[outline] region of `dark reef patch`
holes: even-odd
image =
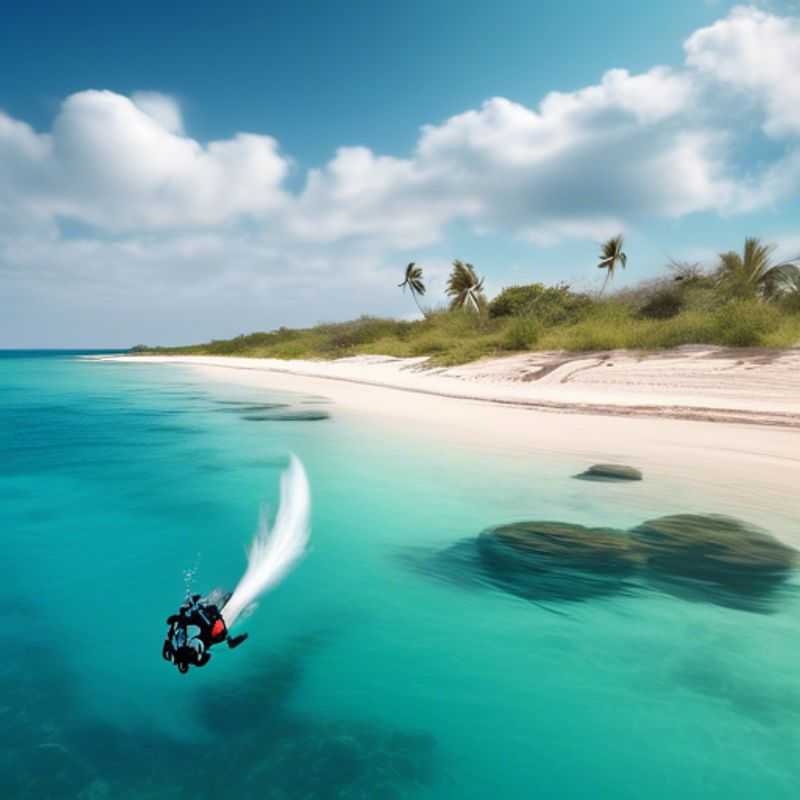
[[[617,464],[594,464],[582,473],[574,476],[576,479],[589,481],[608,482],[640,481],[643,479],[642,472],[638,469],[630,466]]]
[[[263,421],[317,421],[329,419],[330,415],[328,412],[320,410],[298,410],[289,411],[276,411],[272,413],[248,414],[241,417],[243,420],[260,422]]]
[[[217,401],[223,407],[214,409],[220,413],[254,414],[271,412],[276,409],[287,408],[291,406],[286,403],[247,403],[235,401]]]
[[[797,562],[797,552],[757,527],[729,517],[713,514],[680,514],[646,521],[629,532],[605,528],[589,528],[568,523],[544,521],[519,522],[490,528],[475,538],[467,538],[440,550],[413,549],[400,556],[406,565],[426,575],[465,588],[493,587],[533,601],[575,601],[637,590],[661,591],[684,599],[701,601],[753,612],[770,612],[782,594]]]
[[[648,578],[664,590],[691,599],[697,599],[752,611],[769,611],[779,589],[786,583],[796,563],[796,551],[757,527],[731,517],[717,514],[678,514],[649,520],[633,529],[632,535],[642,552]]]
[[[521,522],[489,528],[476,538],[462,540],[442,550],[434,551],[414,550],[403,555],[404,561],[419,572],[464,588],[492,587],[531,601],[584,601],[595,597],[629,591],[635,587],[634,578],[639,565],[639,555],[625,532],[608,529],[589,528],[557,522]]]
[[[563,522],[530,521],[498,526],[483,532],[477,540],[479,554],[494,583],[522,596],[537,600],[583,600],[600,595],[614,594],[629,588],[627,581],[639,567],[639,556],[630,539],[624,532],[606,528],[588,528]]]

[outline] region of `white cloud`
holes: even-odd
[[[294,302],[302,302],[304,314],[330,318],[342,315],[349,298],[329,303],[344,279],[381,299],[388,282],[382,268],[405,251],[418,250],[446,238],[454,222],[479,234],[500,233],[544,247],[569,239],[598,239],[653,219],[678,218],[697,212],[744,213],[768,207],[798,192],[800,177],[800,20],[740,7],[720,21],[691,35],[686,42],[686,65],[673,68],[658,66],[640,74],[612,68],[596,84],[571,92],[550,92],[534,107],[499,97],[421,130],[415,149],[405,156],[380,155],[365,147],[342,147],[329,162],[309,171],[299,192],[285,186],[291,163],[268,134],[240,133],[224,140],[201,143],[187,134],[177,100],[155,92],[135,92],[130,98],[106,91],[83,91],[65,99],[49,132],[42,133],[0,111],[0,274],[22,291],[56,294],[58,284],[124,294],[152,307],[163,291],[250,302],[262,295],[278,318]],[[753,133],[771,138],[759,161],[746,157]],[[94,232],[63,238],[59,231],[66,221]],[[307,298],[327,292],[325,305],[311,308]]]
[[[161,93],[148,91],[134,92],[131,98],[132,102],[142,111],[156,121],[167,131],[174,134],[183,134],[184,130],[181,109],[175,99]]]
[[[800,18],[780,17],[752,7],[737,7],[725,18],[691,35],[685,44],[688,64],[697,69],[702,76],[709,80],[726,84],[739,91],[745,99],[762,105],[765,111],[764,130],[769,136],[780,137],[800,134]]]
[[[423,126],[415,151],[407,158],[379,155],[364,147],[341,148],[330,162],[309,172],[301,192],[292,195],[283,187],[290,165],[270,136],[240,133],[227,140],[202,144],[185,134],[179,106],[172,97],[145,91],[128,98],[106,91],[84,91],[66,98],[49,134],[40,134],[10,117],[0,116],[0,174],[5,178],[4,213],[28,212],[42,219],[64,217],[116,233],[227,225],[250,216],[279,242],[335,243],[357,238],[379,242],[387,249],[419,248],[441,239],[451,221],[464,221],[478,231],[503,231],[540,243],[554,243],[565,237],[597,236],[619,225],[649,217],[678,217],[701,211],[729,213],[766,205],[797,187],[793,148],[755,174],[743,171],[732,156],[738,122],[727,105],[714,109],[714,93],[731,85],[764,108],[765,131],[788,136],[800,130],[800,84],[792,79],[800,70],[800,29],[797,21],[742,8],[686,40],[687,69],[656,67],[639,75],[613,68],[597,84],[570,93],[550,92],[535,109],[498,97],[436,125]]]
[[[38,134],[29,127],[4,116],[0,118],[0,173],[8,177],[7,192],[41,216],[67,217],[114,232],[224,223],[239,216],[263,214],[281,205],[284,199],[281,185],[288,171],[288,162],[279,154],[277,142],[269,136],[241,133],[228,140],[210,142],[205,146],[175,130],[177,119],[165,113],[174,103],[162,97],[157,119],[153,110],[158,104],[151,93],[146,97],[147,113],[130,99],[107,91],[84,91],[66,98],[55,120],[51,134]]]

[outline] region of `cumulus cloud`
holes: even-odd
[[[553,91],[531,107],[499,96],[436,124],[422,126],[415,148],[406,155],[383,155],[364,147],[342,147],[329,162],[308,171],[296,192],[286,188],[291,162],[273,138],[262,133],[239,133],[227,139],[203,143],[190,137],[176,99],[153,91],[124,96],[107,91],[83,91],[66,98],[47,133],[0,112],[0,273],[32,291],[35,283],[52,285],[59,271],[73,281],[121,287],[141,298],[156,287],[204,287],[202,291],[253,293],[336,285],[343,272],[369,290],[380,291],[382,265],[402,252],[441,242],[454,222],[480,233],[497,232],[543,247],[574,238],[600,239],[633,225],[702,212],[737,214],[764,208],[798,192],[800,176],[800,20],[743,7],[687,38],[685,64],[675,67],[656,66],[639,74],[612,68],[597,83],[572,92]],[[758,161],[746,157],[753,130],[770,143]],[[89,233],[65,239],[60,231],[71,222]]]
[[[0,169],[7,178],[6,192],[42,216],[70,218],[114,232],[224,223],[237,216],[260,215],[281,205],[284,198],[281,186],[290,164],[278,151],[277,142],[269,136],[241,133],[230,139],[202,144],[182,134],[179,111],[172,100],[149,93],[136,101],[108,91],[84,91],[66,98],[49,134],[41,134],[5,115],[0,116]]]
[[[176,100],[171,97],[158,92],[146,91],[134,92],[131,98],[132,102],[142,111],[156,121],[167,131],[174,134],[182,134],[184,130],[181,110]]]
[[[765,113],[763,126],[766,133],[773,137],[796,136],[800,134],[800,19],[776,16],[752,7],[736,7],[728,17],[692,34],[685,44],[688,64],[696,69],[705,79],[727,85],[739,91],[746,102],[753,102],[762,106]]]
[[[37,133],[23,122],[0,115],[0,174],[5,179],[4,208],[52,219],[67,218],[117,233],[226,225],[249,216],[281,241],[331,243],[358,238],[380,241],[386,248],[415,248],[437,241],[451,222],[461,220],[481,231],[502,230],[536,242],[554,242],[563,237],[594,235],[625,223],[651,217],[678,217],[705,210],[729,213],[765,205],[795,188],[794,139],[780,158],[752,175],[732,158],[739,121],[724,99],[714,100],[724,88],[744,94],[748,103],[763,110],[763,128],[770,136],[797,137],[800,127],[800,21],[740,7],[724,19],[691,35],[686,42],[687,65],[680,68],[655,67],[639,75],[612,68],[596,84],[573,92],[551,92],[534,108],[498,96],[436,125],[424,125],[414,151],[407,157],[380,155],[364,147],[341,148],[329,163],[309,171],[301,191],[291,194],[284,186],[291,162],[268,135],[240,133],[226,140],[202,144],[185,133],[179,105],[173,98],[154,92],[139,92],[128,98],[106,91],[84,91],[66,98],[49,134]]]
[[[437,240],[449,220],[464,219],[482,230],[507,229],[537,242],[553,242],[566,235],[610,230],[609,220],[650,213],[673,216],[720,207],[730,192],[724,165],[716,154],[725,142],[715,131],[678,125],[676,120],[690,108],[694,91],[688,77],[660,67],[639,76],[618,69],[606,73],[600,84],[572,93],[549,93],[536,110],[500,97],[489,99],[480,108],[454,116],[440,125],[423,127],[415,152],[407,159],[379,157],[366,148],[343,148],[324,169],[311,171],[304,192],[290,205],[292,229],[299,235],[329,240],[360,235],[380,236],[393,246],[418,246]]]

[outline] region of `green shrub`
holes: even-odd
[[[684,309],[688,311],[696,311],[706,313],[716,310],[720,304],[720,299],[719,294],[715,289],[705,286],[691,284],[683,287]]]
[[[682,309],[684,305],[684,299],[682,291],[676,287],[666,287],[656,291],[644,302],[639,311],[640,316],[649,319],[668,319],[677,315]]]
[[[527,314],[532,306],[542,297],[546,290],[541,282],[527,285],[518,285],[504,288],[489,304],[489,316],[494,318]]]
[[[489,303],[489,316],[494,319],[509,316],[531,316],[546,324],[554,324],[575,321],[592,306],[592,301],[588,296],[571,292],[568,285],[562,284],[552,287],[546,287],[539,283],[508,287]]]
[[[410,347],[410,354],[416,356],[429,355],[446,351],[449,345],[448,339],[440,334],[434,333],[430,333],[426,335],[415,339]]]
[[[537,343],[541,334],[542,326],[537,320],[529,317],[517,317],[512,320],[506,329],[503,339],[503,345],[505,349],[512,350],[529,350]]]
[[[597,302],[587,316],[576,323],[548,329],[538,343],[545,349],[562,349],[570,351],[587,351],[608,350],[627,347],[633,338],[632,329],[636,327],[637,321],[632,318],[632,310],[626,305],[615,300]]]
[[[776,302],[783,312],[789,314],[800,314],[800,290],[795,290],[786,293],[778,297]]]
[[[771,332],[763,336],[762,341],[763,346],[779,348],[796,347],[800,346],[800,314],[792,314],[783,317],[779,325]]]
[[[391,336],[402,338],[406,335],[411,323],[388,319],[363,316],[359,319],[349,322],[318,325],[314,331],[322,336],[324,341],[322,349],[327,352],[339,352],[371,343],[379,339]]]
[[[757,346],[762,343],[763,339],[779,327],[781,320],[780,311],[774,306],[762,301],[750,299],[729,301],[714,314],[714,321],[717,329],[715,338],[717,343],[735,347]]]

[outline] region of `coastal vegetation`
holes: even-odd
[[[744,347],[786,348],[800,344],[800,268],[798,260],[773,263],[771,246],[748,238],[741,253],[733,251],[720,254],[716,263],[706,268],[691,263],[671,262],[662,276],[628,288],[605,293],[618,265],[625,267],[627,260],[620,235],[602,245],[599,267],[607,270],[601,292],[578,292],[564,282],[550,287],[538,282],[506,287],[490,301],[486,297],[483,279],[472,264],[455,260],[446,286],[447,304],[423,308],[418,301],[426,294],[422,267],[411,262],[399,287],[409,289],[423,316],[412,321],[366,316],[347,322],[321,324],[305,329],[280,328],[188,347],[151,349],[162,354],[203,354],[283,358],[335,358],[367,353],[402,357],[429,356],[436,364],[447,365],[468,362],[484,356],[531,350],[584,352],[623,349],[657,350],[692,344]]]

